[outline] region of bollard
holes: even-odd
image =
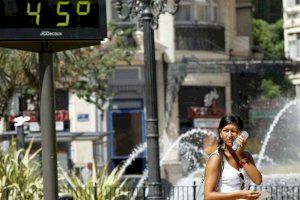
[[[95,183],[93,188],[94,190],[94,200],[97,200],[97,184]]]
[[[193,185],[193,200],[196,200],[196,191],[197,185],[196,187],[196,183],[194,180]]]
[[[8,187],[3,187],[5,188],[5,192],[6,198],[5,196],[6,200],[9,200],[9,191]]]

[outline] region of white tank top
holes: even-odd
[[[220,192],[228,192],[241,190],[241,186],[243,182],[244,182],[244,189],[246,189],[249,187],[250,183],[250,179],[248,175],[244,169],[238,170],[231,166],[226,159],[224,155],[220,155],[222,156],[223,167],[221,175],[219,179],[218,185],[216,190]],[[242,173],[244,177],[244,181],[242,179],[239,174]],[[210,155],[216,154],[220,154],[217,152],[215,152]]]

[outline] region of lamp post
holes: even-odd
[[[154,45],[154,29],[158,28],[158,21],[160,14],[165,13],[175,14],[178,8],[180,0],[116,0],[116,6],[117,12],[120,19],[125,20],[130,17],[138,19],[138,25],[143,28],[144,42],[144,64],[145,68],[144,72],[145,82],[146,129],[148,161],[148,189],[149,187],[148,199],[163,199],[162,195],[161,184],[159,161],[158,127],[157,106],[156,74],[155,46]],[[128,13],[121,13],[124,7],[128,8]]]

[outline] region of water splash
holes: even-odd
[[[269,164],[270,165],[277,165],[276,161],[275,163],[273,159],[266,155],[264,155],[262,159],[262,161],[263,161]],[[254,160],[255,160],[255,162],[258,160],[259,156],[258,154],[254,154],[252,155]]]
[[[214,135],[214,132],[204,129],[198,128],[197,128],[190,130],[185,133],[180,135],[174,143],[168,149],[164,154],[160,160],[160,161],[159,165],[162,166],[168,155],[178,144],[179,146],[180,141],[185,138],[191,137],[192,135],[201,133],[201,135],[205,135],[210,136]],[[143,185],[145,180],[147,179],[148,175],[148,169],[145,169],[143,172],[142,176],[139,181],[136,187],[137,188],[141,188]],[[133,195],[131,199],[135,199],[137,195],[138,189],[136,189],[133,194]]]
[[[120,177],[123,176],[128,166],[130,166],[135,159],[143,152],[144,152],[147,147],[147,143],[146,142],[139,145],[135,148],[134,148],[132,152],[128,157],[125,162],[121,166],[119,175]],[[143,179],[143,181],[140,185],[138,184],[136,188],[141,188],[144,181],[147,178],[148,174],[148,170],[144,170],[143,175],[140,180]],[[137,194],[138,190],[135,190],[134,193],[133,197],[135,197]],[[147,173],[144,172],[146,171]]]
[[[133,194],[130,200],[135,200],[137,196],[139,188],[142,188],[144,183],[148,176],[148,169],[145,169],[143,172],[143,173],[136,187],[135,188],[137,189],[135,189]],[[145,195],[146,197],[147,195],[147,190]]]
[[[147,144],[146,142],[136,147],[128,157],[128,158],[121,167],[120,170],[120,176],[122,176],[125,172],[127,167],[131,165],[134,160],[147,148]]]
[[[166,152],[165,152],[160,161],[160,166],[162,166],[162,165],[166,159],[169,153],[178,145],[179,145],[179,143],[182,139],[190,137],[195,134],[200,133],[202,133],[202,135],[206,135],[210,136],[215,134],[211,131],[206,130],[206,129],[197,128],[186,132],[186,133],[180,135],[180,137],[178,137],[176,141],[175,141],[171,147],[170,146]]]
[[[287,109],[293,105],[297,105],[295,104],[299,103],[299,99],[296,99],[289,102],[278,112],[273,121],[266,135],[261,149],[259,153],[258,158],[257,167],[260,167],[262,159],[264,158],[265,150],[266,152],[266,147],[270,138],[271,134],[272,133],[280,118],[287,110]]]
[[[282,185],[295,186],[299,186],[300,174],[298,173],[292,173],[288,174],[266,174],[262,177],[264,177],[264,185]]]
[[[191,186],[193,182],[194,181],[196,181],[196,186],[197,184],[198,186],[201,180],[200,178],[196,179],[198,180],[194,180],[194,178],[197,174],[203,174],[205,168],[199,168],[197,169],[189,174],[189,175],[179,180],[176,184],[176,186]]]

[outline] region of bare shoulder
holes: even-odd
[[[221,165],[222,159],[222,155],[221,155],[217,153],[213,154],[209,157],[209,158],[206,165],[206,169],[210,169],[214,170],[218,169]]]

